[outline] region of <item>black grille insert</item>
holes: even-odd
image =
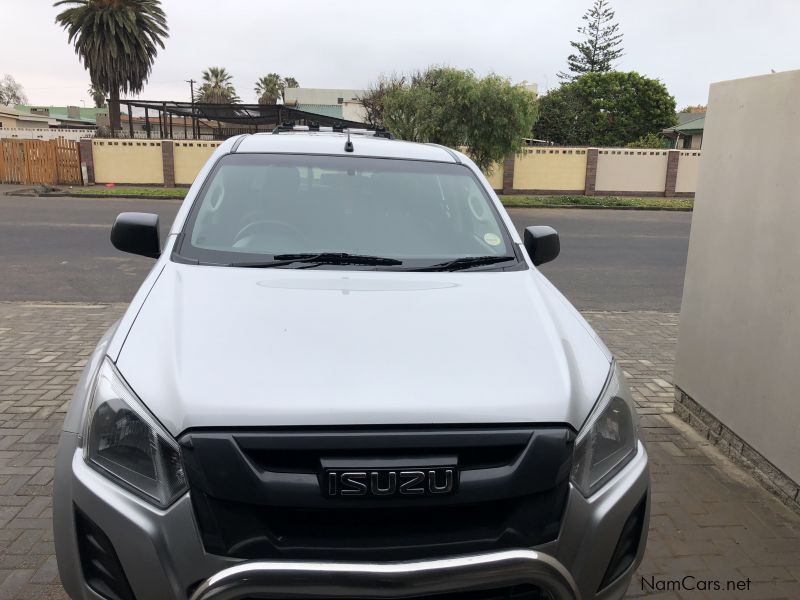
[[[566,500],[574,434],[568,427],[511,427],[490,428],[464,427],[396,430],[244,431],[232,432],[192,431],[181,438],[191,495],[206,550],[214,554],[249,559],[289,558],[327,560],[405,560],[453,554],[534,546],[556,538]],[[443,456],[460,471],[455,493],[441,496],[325,497],[324,465],[337,461],[376,468],[381,464],[432,464]]]

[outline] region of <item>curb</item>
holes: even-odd
[[[569,209],[592,210],[622,210],[645,211],[693,212],[693,208],[673,207],[665,207],[615,206],[593,205],[559,205],[555,204],[539,205],[512,205],[502,204],[506,209]],[[46,193],[32,194],[9,191],[3,194],[7,196],[30,197],[47,197],[58,198],[62,197],[81,198],[97,198],[113,200],[129,199],[152,200],[183,201],[184,198],[167,196],[145,195],[116,195],[84,193],[80,194],[56,193]]]
[[[7,196],[26,197],[68,198],[95,198],[113,200],[131,199],[150,200],[184,201],[184,198],[179,197],[148,195],[116,195],[84,193],[78,194],[74,194],[53,192],[37,193],[35,194],[19,192],[8,191],[3,194]]]
[[[662,207],[654,206],[650,207],[636,206],[615,206],[593,205],[508,205],[504,204],[505,209],[571,209],[594,210],[622,210],[645,211],[660,211],[683,212],[692,212],[694,208],[674,207]]]

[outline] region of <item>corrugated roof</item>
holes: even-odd
[[[704,129],[705,114],[699,118],[686,122],[671,129],[675,131],[682,133],[694,132],[698,131],[702,132]]]
[[[79,107],[79,117],[68,117],[68,107],[64,106],[21,105],[16,105],[16,109],[24,113],[35,114],[31,112],[31,108],[47,108],[49,111],[49,118],[54,119],[77,122],[82,122],[93,125],[96,124],[97,113],[107,113],[108,108],[84,107]]]
[[[688,122],[704,117],[706,113],[704,112],[681,112],[676,114],[678,122],[676,126],[681,126]]]
[[[35,115],[25,111],[20,110],[14,107],[6,105],[0,105],[0,112],[5,115],[28,121],[36,121],[46,123],[51,119],[44,115]]]

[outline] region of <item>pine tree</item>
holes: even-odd
[[[609,0],[595,0],[594,4],[582,17],[586,24],[577,29],[578,33],[585,36],[585,40],[580,42],[570,41],[571,46],[577,50],[577,54],[570,54],[567,59],[569,72],[559,72],[559,78],[563,81],[570,81],[587,73],[596,72],[609,72],[613,70],[614,62],[624,54],[621,46],[623,35],[619,30],[619,23],[614,23],[615,11],[611,8]]]

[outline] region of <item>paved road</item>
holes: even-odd
[[[584,312],[585,316],[609,345],[625,371],[641,418],[641,431],[648,448],[652,478],[652,500],[649,539],[644,559],[627,595],[644,600],[754,600],[758,599],[789,600],[800,598],[800,516],[786,508],[751,477],[672,414],[673,389],[670,381],[679,317],[673,313],[641,312]],[[58,304],[0,303],[0,600],[67,600],[58,580],[51,529],[53,458],[67,402],[87,357],[104,329],[122,314],[125,304]],[[747,591],[733,593],[690,591],[655,593],[646,585],[675,590],[676,582],[693,585],[706,581],[732,582],[750,585]]]
[[[109,228],[118,212],[134,210],[156,212],[161,216],[162,229],[166,232],[179,206],[179,201],[0,197],[0,300],[74,301],[109,302],[130,300],[153,261],[117,252],[108,241]],[[558,229],[562,238],[562,255],[555,261],[542,269],[576,306],[583,310],[638,310],[679,311],[687,252],[691,213],[554,209],[513,209],[509,212],[520,229],[532,224],[549,224]]]

